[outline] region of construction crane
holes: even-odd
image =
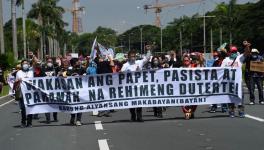
[[[80,1],[78,0],[72,0],[72,7],[71,9],[65,8],[66,11],[70,11],[72,14],[72,32],[79,34],[79,33],[83,32],[82,24],[81,13],[84,13],[85,12],[84,9],[86,7],[80,6]]]
[[[159,0],[156,0],[156,3],[153,5],[144,5],[144,10],[145,8],[146,12],[150,9],[154,9],[155,11],[156,17],[155,21],[155,25],[158,27],[161,27],[161,23],[160,14],[162,11],[162,9],[168,7],[183,6],[187,4],[195,3],[200,2],[205,0],[189,0],[179,1],[174,3],[170,3],[164,4],[165,3],[160,3]]]

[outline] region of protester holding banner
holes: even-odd
[[[182,109],[183,113],[184,111],[185,119],[187,120],[192,119],[194,118],[194,114],[197,108],[197,105],[191,105],[187,106],[183,106]],[[192,67],[197,66],[196,61],[191,61],[191,58],[187,55],[186,54],[183,58],[183,66],[181,67],[186,68],[194,68]]]
[[[236,46],[231,46],[230,48],[230,52],[229,57],[226,57],[223,61],[221,65],[221,67],[224,67],[239,68],[237,67],[242,68],[242,66],[245,61],[246,57],[248,57],[250,53],[250,50],[248,46],[247,50],[246,48],[243,54],[239,54]],[[228,107],[229,107],[229,116],[232,118],[236,117],[235,116],[235,105],[234,103],[230,103]],[[242,101],[239,105],[238,103],[239,115],[242,118],[246,117],[245,116],[243,103],[243,99],[242,97]]]
[[[160,64],[162,68],[170,68],[169,58],[165,55],[161,55],[160,60]]]
[[[54,66],[54,64],[52,58],[48,58],[44,67],[42,68],[44,72],[44,76],[50,77],[55,76],[57,76],[56,73]],[[50,113],[45,113],[46,121],[47,124],[50,124]],[[58,122],[57,112],[54,112],[53,114],[53,118],[55,122]]]
[[[155,69],[156,70],[161,68],[161,66],[160,66],[158,57],[154,56],[153,58],[152,56],[151,63],[152,68],[150,69]],[[154,115],[155,117],[162,118],[163,117],[162,112],[162,107],[153,107]]]
[[[138,71],[142,70],[143,66],[149,61],[151,53],[150,52],[151,47],[148,44],[146,47],[148,51],[146,57],[145,57],[141,60],[136,60],[136,51],[134,50],[129,51],[128,54],[128,62],[126,62],[123,66],[121,70],[121,72],[129,72]],[[142,116],[142,108],[130,108],[131,117],[131,121],[136,121],[141,122],[143,121]]]
[[[61,76],[66,77],[68,76],[66,75],[68,68],[69,70],[70,65],[68,60],[64,58],[63,58],[61,62],[61,66],[59,66],[57,70],[58,70],[58,72],[57,76]]]
[[[72,69],[68,69],[66,74],[68,75],[66,76],[77,76],[82,75],[86,73],[87,72],[80,67],[80,63],[78,59],[79,58],[72,58],[70,61],[71,65],[72,66],[68,67]],[[71,114],[70,124],[72,125],[77,124],[75,125],[80,126],[82,125],[81,121],[82,115],[82,113],[78,113],[76,114]],[[75,121],[75,117],[76,119],[76,124]]]
[[[175,51],[171,50],[173,51],[170,51],[170,57],[169,66],[173,68],[179,68],[183,65],[182,64],[181,58],[176,55]]]
[[[113,58],[111,55],[104,56],[102,55],[98,55],[95,59],[95,61],[97,65],[97,74],[113,73],[112,67],[114,67],[114,63]],[[98,115],[96,116],[100,117],[105,116],[105,117],[109,117],[111,116],[110,113],[111,113],[110,110],[107,110],[103,111],[99,111]]]
[[[22,60],[21,62],[22,70],[19,70],[16,74],[16,80],[14,86],[16,90],[16,98],[19,102],[19,104],[21,111],[21,127],[31,127],[32,125],[32,115],[26,115],[26,111],[24,102],[21,91],[20,85],[22,81],[23,78],[32,78],[33,76],[33,71],[28,69],[30,68],[30,66],[28,61],[26,60]]]
[[[215,51],[213,54],[214,62],[212,66],[213,67],[221,67],[221,65],[223,61],[225,58],[225,56],[220,54],[224,52],[222,51]],[[210,113],[215,113],[217,108],[217,104],[213,104],[210,110]],[[222,111],[223,113],[227,111],[227,104],[223,104],[221,105],[222,107]]]

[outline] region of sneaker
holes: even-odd
[[[71,126],[75,125],[74,121],[70,121],[70,125],[73,125]]]
[[[103,115],[103,114],[99,112],[97,116],[98,117],[102,117]]]
[[[157,117],[158,118],[163,118],[163,115],[162,114],[158,114]]]
[[[27,124],[28,129],[29,128],[32,128],[32,124]]]
[[[135,115],[131,115],[131,122],[135,122],[136,120],[136,116]]]
[[[76,126],[81,126],[83,124],[79,121],[77,121],[76,124]]]
[[[26,126],[27,125],[23,123],[19,126],[22,128],[25,128]]]
[[[215,113],[216,112],[216,108],[212,107],[211,108],[209,112],[211,113]]]
[[[232,111],[230,111],[229,114],[230,117],[233,118],[235,117],[235,113]]]
[[[144,122],[142,118],[138,118],[137,121],[138,122]]]
[[[227,112],[227,108],[225,107],[220,108],[222,109],[222,113],[226,113]]]
[[[50,124],[51,123],[50,120],[46,120],[46,124]]]
[[[107,113],[102,116],[106,117],[113,117],[109,114]]]
[[[249,105],[254,105],[255,103],[254,102],[250,102]]]
[[[242,111],[239,112],[239,117],[241,118],[245,118],[245,113]]]
[[[264,105],[264,101],[260,101],[259,104]]]

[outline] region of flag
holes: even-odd
[[[217,50],[218,51],[224,50],[227,44],[228,43],[225,43],[221,45]]]
[[[94,60],[96,56],[98,47],[97,38],[97,36],[94,40],[91,50],[90,56],[91,60]]]

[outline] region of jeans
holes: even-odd
[[[255,85],[257,85],[257,87],[259,94],[259,102],[260,102],[264,101],[263,96],[263,78],[261,77],[251,77],[250,80],[251,81],[250,84],[250,100],[251,102],[255,102],[255,97],[254,93],[255,89]]]
[[[78,113],[76,114],[71,114],[71,117],[70,122],[73,123],[74,123],[76,117],[77,117],[76,121],[81,121],[82,113]]]
[[[130,109],[131,117],[132,122],[133,121],[138,120],[142,120],[142,108],[130,108],[129,111]]]
[[[32,125],[32,116],[34,115],[30,114],[31,115],[26,115],[26,111],[23,99],[22,98],[19,100],[19,104],[21,111],[21,124],[26,125]]]
[[[162,117],[162,107],[153,107],[154,115],[156,117]]]
[[[50,113],[45,113],[46,120],[49,121],[50,121]],[[55,112],[54,111],[53,116],[54,121],[57,121],[57,112]]]

